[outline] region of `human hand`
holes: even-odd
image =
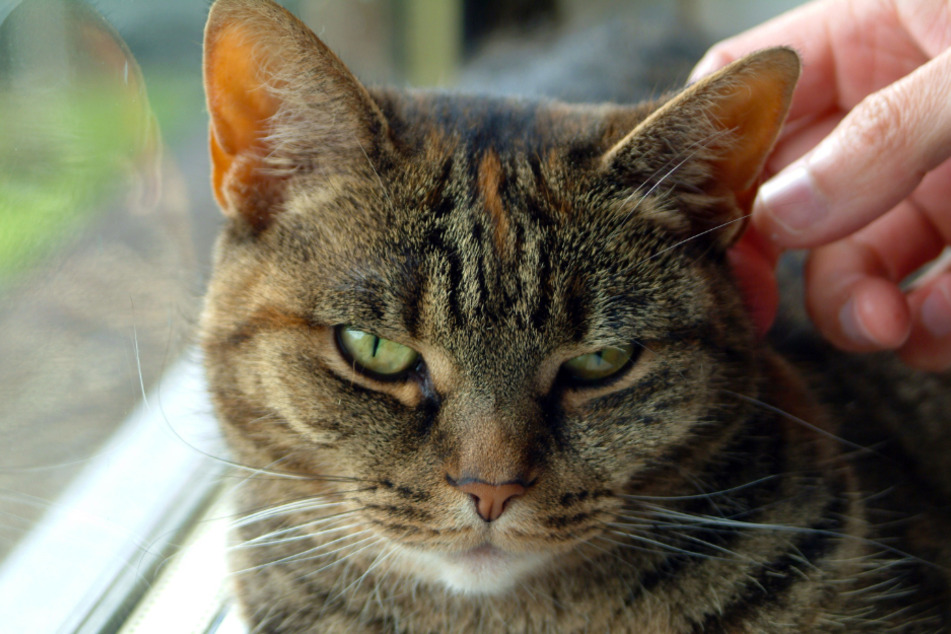
[[[909,365],[933,371],[951,367],[951,262],[946,258],[909,288],[900,284],[908,275],[938,258],[951,239],[951,3],[926,0],[824,0],[810,3],[711,48],[692,73],[697,79],[754,50],[781,44],[793,46],[803,58],[803,74],[795,93],[786,127],[765,168],[767,178],[755,201],[751,229],[730,255],[739,280],[748,298],[756,294],[754,318],[762,331],[768,326],[777,305],[772,269],[782,248],[811,248],[806,268],[806,304],[820,332],[838,348],[860,352],[894,348]]]

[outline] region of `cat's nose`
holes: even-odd
[[[508,503],[514,498],[525,493],[527,487],[517,482],[509,482],[497,485],[477,480],[467,479],[456,482],[450,479],[450,483],[459,490],[470,495],[474,500],[477,512],[484,521],[489,522],[497,520],[504,512]]]

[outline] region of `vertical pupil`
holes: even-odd
[[[373,336],[373,339],[371,355],[372,357],[376,357],[378,352],[379,347],[381,342],[380,338],[377,336]]]

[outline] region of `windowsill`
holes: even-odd
[[[199,521],[179,551],[163,567],[161,573],[121,628],[118,634],[165,634],[169,633],[242,634],[248,632],[233,606],[226,559],[227,539],[231,515],[227,501],[219,496]]]
[[[54,501],[45,517],[0,566],[0,612],[5,632],[92,632],[115,631],[144,594],[196,518],[205,509],[216,488],[223,465],[221,444],[199,363],[188,355],[166,373],[164,379],[119,429],[58,500]]]

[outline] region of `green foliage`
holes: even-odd
[[[136,187],[136,179],[152,178],[161,153],[159,127],[142,91],[131,86],[110,82],[68,86],[45,85],[9,86],[0,94],[0,279],[25,268],[77,232],[122,193]],[[177,76],[169,72],[150,79],[149,88],[166,128],[181,136],[186,120],[201,111],[194,96],[200,88],[194,78]]]

